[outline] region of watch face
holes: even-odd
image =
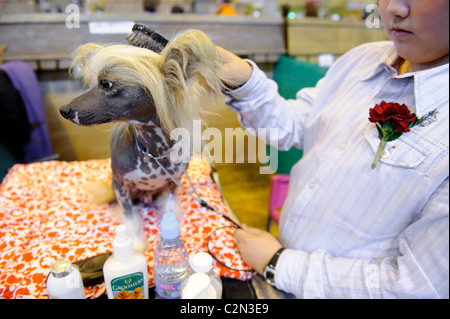
[[[272,285],[276,284],[274,282],[275,273],[270,267],[266,267],[265,272],[264,270],[264,275],[266,282]]]
[[[276,268],[275,268],[279,257],[285,248],[280,248],[272,258],[267,266],[265,267],[264,272],[264,277],[267,283],[268,283],[273,286],[275,286],[275,276]]]

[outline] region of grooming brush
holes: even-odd
[[[139,24],[135,24],[132,29],[132,33],[127,37],[128,44],[134,46],[149,49],[157,53],[160,53],[168,43],[169,41],[163,36],[158,32],[146,26]]]

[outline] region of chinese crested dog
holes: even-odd
[[[174,128],[184,128],[192,134],[193,121],[208,113],[211,106],[204,102],[212,96],[220,97],[225,81],[220,62],[219,54],[215,46],[204,33],[194,30],[189,30],[178,35],[170,42],[156,32],[141,25],[134,25],[132,34],[128,38],[129,45],[119,45],[103,46],[91,43],[82,45],[78,48],[70,70],[71,76],[82,80],[89,88],[86,92],[60,108],[61,115],[68,120],[79,125],[87,126],[108,123],[117,123],[111,137],[111,147],[112,185],[116,199],[123,212],[124,222],[133,238],[134,247],[142,251],[147,248],[147,241],[143,232],[142,221],[135,206],[137,202],[155,204],[160,215],[169,210],[176,210],[175,181],[180,181],[188,166],[188,161],[174,161],[170,154],[176,142],[169,135]]]

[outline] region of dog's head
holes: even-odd
[[[102,46],[95,44],[85,44],[78,48],[70,72],[74,78],[82,79],[90,89],[60,109],[62,116],[78,125],[91,125],[123,121],[145,123],[157,123],[169,131],[177,127],[185,127],[187,121],[191,121],[206,110],[209,105],[204,105],[203,100],[207,95],[220,94],[224,85],[218,50],[204,33],[194,30],[189,30],[174,38],[159,54],[148,49],[125,45]]]

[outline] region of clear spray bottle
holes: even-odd
[[[188,254],[187,250],[183,242],[180,238],[180,228],[179,223],[174,212],[168,212],[163,215],[160,227],[161,238],[154,252],[154,272],[156,284],[155,291],[155,299],[179,299],[181,296],[180,286],[186,275],[189,267]]]

